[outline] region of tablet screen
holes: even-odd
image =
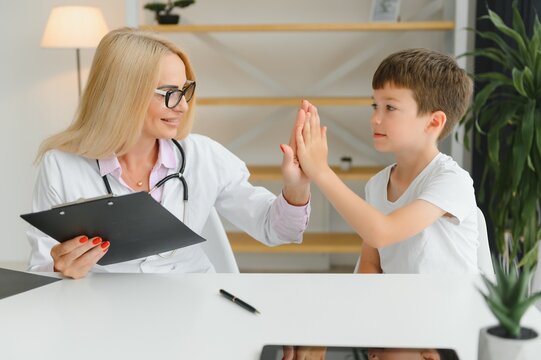
[[[263,348],[260,360],[293,360],[297,359],[318,360],[420,360],[424,359],[437,360],[457,360],[459,359],[455,351],[451,349],[438,349],[428,348],[424,349],[402,348],[351,347],[330,347],[275,345],[268,345]]]

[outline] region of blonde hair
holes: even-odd
[[[86,88],[82,96],[74,121],[67,129],[46,139],[41,145],[36,160],[39,161],[46,151],[57,149],[94,159],[106,158],[114,154],[121,155],[127,152],[137,141],[141,134],[150,103],[159,79],[160,60],[165,55],[172,53],[177,54],[185,65],[187,80],[195,80],[193,69],[186,54],[173,43],[154,34],[130,28],[121,28],[109,32],[101,41],[95,53]],[[188,135],[192,128],[195,99],[195,95],[175,138],[182,139]]]

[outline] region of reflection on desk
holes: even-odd
[[[83,280],[65,280],[0,300],[0,359],[80,360],[113,359],[211,359],[258,360],[265,344],[300,344],[308,346],[329,345],[339,347],[454,348],[461,359],[476,359],[479,328],[497,323],[475,287],[482,284],[478,276],[433,275],[286,274],[92,274]],[[255,315],[223,298],[219,293],[220,288],[226,289],[259,310],[261,315]],[[524,315],[523,324],[541,332],[541,315],[533,307]]]
[[[458,356],[454,350],[450,349],[413,349],[357,347],[340,347],[308,346],[274,345],[268,345],[263,348],[260,360],[295,360],[299,359],[306,360],[459,360]]]

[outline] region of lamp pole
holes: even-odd
[[[78,85],[78,90],[79,100],[81,97],[81,79],[80,60],[80,48],[76,48],[76,57],[77,67]]]

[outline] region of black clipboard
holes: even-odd
[[[120,196],[106,196],[57,206],[50,210],[20,215],[23,219],[46,234],[60,242],[68,240],[80,235],[91,237],[98,236],[110,242],[110,247],[106,255],[97,262],[101,265],[107,265],[127,261],[173,250],[202,242],[206,240],[194,232],[145,192],[139,192]]]

